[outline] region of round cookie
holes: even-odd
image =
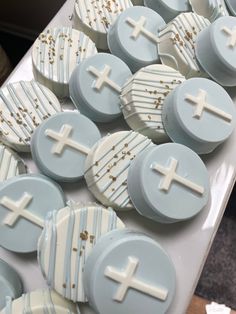
[[[0,89],[0,118],[1,122],[0,129],[0,139],[5,144],[20,152],[27,152],[31,149],[29,148],[31,137],[35,129],[47,118],[61,111],[61,105],[56,97],[49,89],[34,81],[19,81],[21,82],[10,83]]]
[[[163,123],[166,131],[170,138],[175,142],[180,143],[189,147],[199,154],[206,154],[212,152],[215,148],[229,137],[235,128],[236,118],[236,113],[234,103],[226,91],[219,85],[211,80],[200,78],[193,78],[185,82],[168,95],[165,101],[163,112]]]
[[[87,116],[94,121],[99,122],[108,122],[115,119],[121,115],[120,102],[120,95],[122,86],[126,83],[127,79],[132,75],[130,70],[126,64],[120,59],[110,54],[102,53],[98,53],[98,54],[83,61],[75,69],[71,77],[69,84],[70,96],[74,104],[79,110],[83,114]]]
[[[236,86],[236,60],[235,56],[236,48],[236,17],[222,17],[216,21],[203,31],[199,35],[196,42],[196,56],[198,61],[202,67],[209,75],[212,78],[218,83],[224,86]]]
[[[164,27],[159,31],[159,40],[158,45],[159,55],[161,60],[163,64],[172,67],[177,70],[183,75],[187,78],[202,76],[207,76],[200,68],[197,62],[195,54],[195,45],[196,39],[199,33],[211,24],[209,21],[203,17],[194,13],[182,13]]]
[[[169,93],[186,79],[177,71],[165,65],[151,65],[141,69],[123,86],[121,95],[122,111],[127,124],[134,130],[152,139],[154,142],[159,143],[170,141],[164,129],[162,121],[162,111],[164,100]]]
[[[4,145],[0,143],[0,182],[2,182],[10,178],[17,176],[21,174],[26,174],[27,170],[26,166],[23,160],[13,151]]]
[[[82,178],[84,174],[85,161],[88,154],[93,146],[101,137],[100,133],[96,125],[90,120],[76,111],[67,111],[54,116],[47,120],[37,129],[32,138],[31,147],[32,156],[37,166],[42,173],[58,181],[67,182],[75,182]]]
[[[232,15],[236,16],[236,4],[234,0],[225,0],[227,6]]]
[[[2,314],[30,313],[31,314],[51,313],[56,314],[74,314],[78,313],[76,307],[76,305],[63,298],[52,290],[48,289],[41,290],[37,290],[29,293],[24,294],[19,298],[13,301],[9,298],[8,298],[6,307],[0,312]]]
[[[171,223],[189,219],[195,216],[204,208],[208,201],[210,188],[209,177],[206,167],[198,155],[187,147],[179,144],[170,143],[162,145],[156,146],[147,149],[137,156],[132,163],[129,170],[128,179],[128,191],[131,199],[137,211],[142,215],[156,221],[164,223]]]
[[[133,73],[143,67],[155,63],[159,63],[160,60],[157,48],[158,36],[158,32],[159,28],[164,26],[165,22],[159,14],[148,8],[140,6],[136,6],[126,10],[119,16],[114,24],[110,28],[108,34],[108,45],[111,53],[122,59],[130,68]]]
[[[197,0],[190,0],[190,3],[194,12],[198,14],[203,16],[212,22],[219,18],[223,16],[228,16],[229,14],[225,4],[224,0],[210,0],[200,1],[200,2]]]
[[[152,9],[162,16],[165,21],[168,22],[172,20],[178,15],[183,12],[186,12],[191,11],[191,6],[190,8],[189,0],[144,0],[144,5]]]
[[[89,257],[85,266],[85,270],[84,281],[90,304],[97,313],[110,314],[132,313],[139,314],[143,313],[148,310],[148,314],[165,314],[175,294],[175,269],[169,257],[159,244],[147,236],[126,229],[124,230],[114,231],[109,234],[102,237],[97,244]]]
[[[69,27],[54,27],[56,28],[49,29],[40,34],[33,45],[32,54],[33,71],[35,79],[52,90],[58,97],[65,97],[69,96],[69,87],[68,85],[70,77],[76,65],[80,62],[88,57],[97,53],[97,50],[94,43],[83,33]]]
[[[8,297],[12,299],[15,299],[22,295],[23,290],[22,283],[20,278],[16,271],[4,261],[0,259],[0,312],[6,305],[6,297]]]
[[[114,1],[100,0],[95,1],[93,0],[76,0],[74,8],[73,21],[74,28],[82,31],[94,41],[98,49],[106,50],[108,49],[107,42],[107,33],[109,28],[115,21],[118,16],[124,11],[132,6],[132,2],[129,0],[121,1],[123,0],[112,0]]]
[[[60,187],[56,183],[41,175],[27,174],[29,175],[22,175],[5,181],[0,187],[0,245],[5,248],[11,251],[21,253],[29,253],[37,250],[37,242],[44,226],[44,221],[45,217],[49,211],[58,209],[63,207],[65,203],[64,195]]]
[[[128,210],[134,208],[129,197],[127,187],[127,180],[128,170],[131,163],[135,156],[148,147],[154,144],[146,137],[136,132],[130,131],[119,131],[104,138],[93,147],[87,158],[85,166],[85,174],[84,176],[88,187],[91,192],[100,202],[106,206],[110,206],[117,210]]]
[[[99,238],[111,230],[124,228],[124,225],[112,209],[106,209],[95,204],[91,204],[84,206],[70,202],[68,206],[56,212],[52,212],[50,217],[47,219],[44,230],[39,240],[38,247],[38,259],[40,266],[49,286],[54,289],[64,297],[75,302],[86,302],[87,300],[84,291],[83,281],[82,281],[85,263],[94,246]]]

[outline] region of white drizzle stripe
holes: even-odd
[[[106,33],[109,28],[115,21],[118,16],[124,11],[130,7],[132,7],[132,4],[130,0],[125,1],[119,0],[110,1],[104,0],[97,1],[91,0],[77,0],[75,3],[75,12],[80,21],[88,27],[96,32]]]

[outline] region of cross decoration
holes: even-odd
[[[191,103],[195,105],[196,105],[196,109],[194,113],[193,117],[200,120],[201,119],[204,112],[205,111],[207,111],[212,114],[228,122],[231,122],[233,118],[232,115],[231,115],[220,109],[210,104],[208,104],[206,99],[207,97],[207,92],[201,89],[199,89],[198,94],[196,97],[192,95],[188,94],[186,94],[185,99],[186,100]]]
[[[229,29],[229,28],[225,26],[225,27],[222,28],[222,30],[224,33],[230,37],[228,45],[230,48],[234,49],[236,45],[236,26],[231,29]]]
[[[120,271],[108,265],[105,270],[105,276],[120,284],[115,295],[113,299],[118,302],[123,302],[127,294],[129,288],[131,288],[145,294],[149,295],[162,301],[166,301],[168,294],[168,289],[160,287],[151,285],[145,282],[138,279],[134,276],[137,269],[139,265],[139,260],[134,257],[128,257],[128,263],[126,268],[124,271]]]
[[[28,210],[27,209],[27,208],[32,200],[33,200],[33,196],[27,193],[24,193],[21,198],[17,201],[13,201],[13,200],[5,196],[0,200],[0,204],[4,206],[6,208],[11,211],[6,217],[3,221],[4,224],[10,226],[10,227],[14,226],[17,221],[22,217],[36,225],[43,227],[44,223],[43,219],[40,218]]]
[[[63,153],[66,147],[70,147],[86,155],[90,152],[89,148],[73,140],[70,136],[73,130],[72,126],[65,124],[63,124],[59,132],[55,132],[54,130],[48,129],[45,130],[45,135],[50,138],[51,138],[56,141],[55,145],[53,145],[51,153],[53,154],[60,155]]]
[[[156,35],[151,32],[146,28],[145,27],[147,20],[148,19],[143,16],[142,15],[138,21],[136,21],[129,17],[126,20],[126,22],[134,28],[133,32],[131,36],[134,40],[138,40],[137,39],[141,34],[156,44],[159,43],[159,39]]]
[[[201,186],[197,184],[192,181],[185,178],[177,173],[177,168],[179,163],[177,159],[171,158],[170,166],[168,167],[167,168],[161,165],[157,164],[152,165],[152,169],[157,172],[164,176],[163,180],[160,183],[159,189],[164,191],[168,193],[170,189],[173,182],[176,182],[181,185],[201,195],[205,194],[204,193],[204,187]]]
[[[99,91],[105,86],[103,85],[108,85],[109,87],[115,91],[120,94],[121,92],[121,87],[112,80],[109,77],[110,74],[112,69],[111,68],[110,66],[106,65],[105,64],[104,70],[100,72],[99,70],[92,66],[88,67],[87,71],[94,75],[97,79],[93,88]]]

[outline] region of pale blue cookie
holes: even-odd
[[[202,67],[209,75],[212,78],[218,83],[224,86],[236,86],[236,21],[236,17],[223,17],[218,19],[212,24],[201,32],[197,38],[195,50],[197,59]]]
[[[199,154],[206,154],[211,152],[229,137],[235,128],[236,114],[234,103],[226,91],[219,85],[211,80],[200,78],[194,78],[186,81],[169,94],[165,100],[162,114],[162,118],[165,130],[169,136],[173,141],[187,146]]]
[[[108,122],[115,119],[121,115],[120,100],[121,88],[132,74],[127,65],[120,59],[110,54],[104,53],[100,53],[83,61],[77,66],[71,76],[69,84],[70,96],[73,102],[80,112],[96,122]]]
[[[159,63],[159,56],[157,47],[158,37],[158,30],[165,25],[163,18],[156,12],[148,8],[140,6],[136,6],[126,10],[118,17],[116,21],[109,30],[108,35],[108,45],[111,53],[122,59],[130,68],[132,72],[136,72],[141,68],[150,64]]]
[[[169,143],[149,148],[144,151],[135,158],[130,167],[128,177],[128,191],[131,199],[136,209],[141,215],[160,222],[167,223],[176,222],[189,219],[198,214],[204,207],[207,203],[209,195],[209,178],[207,170],[203,162],[197,154],[185,146],[179,144]]]
[[[52,210],[57,210],[63,207],[65,203],[65,197],[60,187],[48,178],[41,175],[31,175],[22,175],[5,181],[0,187],[0,245],[9,250],[14,252],[25,253],[32,252],[37,250],[37,242],[44,225],[44,220],[48,212]]]
[[[189,3],[189,0],[144,0],[144,5],[152,9],[162,16],[166,22],[168,22],[175,18],[178,15],[183,12],[186,12],[191,11],[191,7]]]
[[[165,314],[175,294],[175,272],[174,267],[169,257],[159,244],[147,236],[126,229],[121,231],[114,231],[102,237],[97,244],[88,259],[85,266],[84,282],[89,302],[97,313],[108,314],[125,314],[130,313],[141,314],[148,310],[148,314]]]
[[[206,0],[202,1],[196,0],[189,0],[190,3],[194,12],[198,14],[203,16],[213,22],[217,19],[223,16],[228,16],[229,14],[225,4],[224,0]]]
[[[67,111],[54,116],[45,121],[36,131],[33,136],[31,143],[31,149],[33,158],[40,171],[46,175],[58,181],[69,182],[78,181],[84,174],[84,166],[86,158],[92,147],[101,137],[100,133],[96,125],[90,120],[76,111]]]
[[[228,8],[230,11],[232,15],[236,16],[236,4],[235,0],[225,0],[226,4],[227,4]]]
[[[23,289],[21,280],[19,276],[14,269],[10,266],[4,261],[0,259],[0,311],[5,307],[6,303],[6,297],[10,297],[11,299],[15,299],[21,296]]]

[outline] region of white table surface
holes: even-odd
[[[206,259],[218,228],[235,181],[236,149],[236,132],[234,132],[230,139],[212,154],[203,158],[206,163],[210,175],[211,187],[211,199],[203,212],[194,219],[188,222],[180,223],[173,225],[162,225],[144,218],[140,216],[134,211],[119,214],[129,228],[144,232],[159,242],[169,254],[175,266],[176,271],[177,283],[176,294],[172,304],[167,313],[168,314],[184,314],[190,302]],[[37,265],[36,254],[23,255],[15,254],[0,248],[0,258],[4,259],[16,269],[22,277],[24,285],[25,291],[29,291],[39,288],[45,287],[45,282]],[[24,57],[9,77],[7,82],[14,82],[20,80],[29,80],[33,79],[30,50]],[[68,198],[81,202],[94,201],[92,196],[87,189],[84,181],[76,184],[71,184],[63,186]],[[74,0],[68,0],[48,26],[71,25],[70,17],[72,13]],[[105,125],[98,125],[103,134],[116,131],[127,128],[126,124],[121,120]],[[32,172],[38,172],[35,166],[28,156],[23,156]],[[89,314],[94,312],[86,306],[82,306],[81,310],[82,314]],[[236,90],[231,89],[230,93],[236,101]],[[68,108],[68,104],[64,104],[64,108]]]

